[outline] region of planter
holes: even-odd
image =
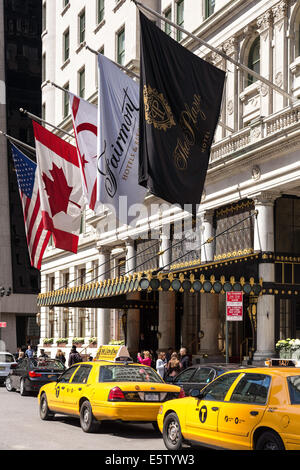
[[[66,347],[67,343],[61,342],[63,343],[57,343],[57,347]]]
[[[281,349],[279,353],[279,357],[282,359],[290,359],[292,355],[290,351],[290,350]]]
[[[293,359],[300,360],[300,351],[299,349],[294,351],[293,351],[291,355],[292,360]]]

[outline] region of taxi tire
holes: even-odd
[[[283,443],[279,435],[276,433],[270,430],[271,431],[264,431],[258,438],[256,443],[255,450],[285,450],[284,444]]]
[[[94,433],[98,430],[100,426],[100,422],[96,421],[92,413],[92,408],[89,401],[87,400],[82,403],[82,404],[80,408],[80,424],[83,431],[87,433]]]
[[[42,420],[50,420],[54,417],[54,413],[52,413],[49,409],[46,395],[44,392],[41,396],[40,401],[40,416]]]
[[[180,422],[176,413],[172,412],[165,418],[163,426],[163,439],[166,446],[168,450],[179,450],[182,448],[183,438],[181,432]],[[170,434],[173,434],[174,439],[171,438]]]

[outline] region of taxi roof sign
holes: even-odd
[[[95,360],[104,360],[117,362],[120,361],[132,361],[132,359],[129,354],[127,347],[123,345],[122,346],[118,345],[101,345],[98,349],[98,350],[94,359]]]

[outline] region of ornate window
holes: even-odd
[[[258,36],[254,41],[251,46],[249,51],[248,60],[248,68],[249,68],[257,73],[260,73],[260,37]],[[256,79],[253,75],[248,74],[248,81],[247,85],[250,85],[256,81],[257,81],[257,77]]]
[[[215,0],[205,0],[205,18],[207,18],[213,14],[214,13],[215,5]]]

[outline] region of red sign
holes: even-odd
[[[226,317],[227,321],[242,321],[243,319],[243,293],[240,291],[233,292],[232,290],[231,292],[226,292]]]
[[[0,328],[6,328],[7,327],[7,323],[5,322],[0,322]]]

